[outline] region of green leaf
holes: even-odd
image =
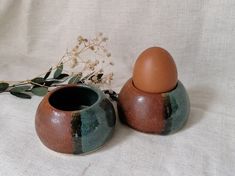
[[[33,84],[34,83],[42,85],[45,81],[45,79],[41,77],[37,77],[31,80]]]
[[[59,75],[56,79],[62,79],[69,76],[68,74],[63,73]]]
[[[100,80],[102,78],[103,74],[104,73],[100,73],[97,75],[97,79]]]
[[[46,86],[50,87],[53,83],[57,83],[57,81],[46,81],[45,83],[45,87]]]
[[[30,86],[17,86],[19,87],[15,87],[9,90],[12,94],[12,92],[16,93],[20,93],[30,89],[32,87]]]
[[[71,78],[68,82],[68,84],[77,84],[80,80],[82,76],[81,74],[77,74]]]
[[[52,79],[45,81],[45,86],[46,86],[50,87],[52,84],[57,83],[62,83],[66,81],[67,79],[69,77],[66,77],[66,79],[60,80],[56,79]]]
[[[50,68],[44,77],[44,80],[46,80],[49,76],[51,74],[52,68]]]
[[[45,87],[36,87],[32,89],[31,92],[35,95],[40,96],[44,96],[48,91],[49,90]]]
[[[57,69],[54,73],[53,79],[54,77],[55,79],[59,77],[61,74],[63,70],[63,63],[61,63],[57,68]]]
[[[31,95],[25,93],[15,92],[10,92],[11,94],[17,97],[27,99],[31,99]]]
[[[0,93],[5,91],[9,86],[9,84],[7,83],[2,82],[1,84],[0,82]]]

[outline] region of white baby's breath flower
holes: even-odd
[[[70,63],[70,67],[72,68],[76,67],[78,63],[77,59],[78,58],[73,56]]]

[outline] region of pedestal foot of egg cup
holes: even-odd
[[[97,88],[85,85],[69,85],[54,90],[46,95],[39,105],[36,113],[35,124],[36,131],[42,143],[50,149],[58,152],[70,154],[87,154],[100,148],[109,140],[113,133],[116,121],[115,111],[111,102],[107,98],[103,92]]]
[[[181,129],[186,122],[188,118],[190,109],[190,104],[189,100],[188,95],[182,83],[179,81],[174,89],[168,92],[162,93],[150,93],[144,92],[136,88],[133,83],[132,79],[129,79],[120,92],[118,102],[120,120],[132,128],[142,132],[148,133],[152,133],[165,135],[173,133]]]

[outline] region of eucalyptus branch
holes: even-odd
[[[104,67],[98,70],[98,66],[103,66],[104,61],[108,63],[108,66],[113,65],[111,61],[108,61],[108,59],[111,55],[105,47],[104,45],[108,39],[100,33],[93,39],[89,39],[79,36],[75,45],[71,50],[66,50],[65,54],[61,57],[56,65],[51,67],[47,72],[44,72],[36,76],[29,80],[17,81],[0,81],[0,93],[4,92],[8,92],[15,96],[22,98],[31,98],[32,94],[40,96],[44,96],[49,90],[48,89],[66,85],[69,84],[76,84],[81,83],[94,84],[98,86],[108,84],[110,84],[113,78],[113,73],[105,74],[104,71]],[[94,53],[101,58],[102,58],[102,62],[95,58],[92,59],[82,58],[82,54],[86,53],[89,51]],[[72,71],[65,70],[65,67],[69,67]],[[77,66],[83,67],[78,70],[80,71],[76,70]]]

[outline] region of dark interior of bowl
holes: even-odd
[[[88,107],[94,104],[98,99],[98,94],[94,91],[91,89],[84,87],[65,87],[58,90],[51,94],[51,95],[49,98],[49,103],[54,107],[61,110],[67,111],[71,111],[80,110]]]

